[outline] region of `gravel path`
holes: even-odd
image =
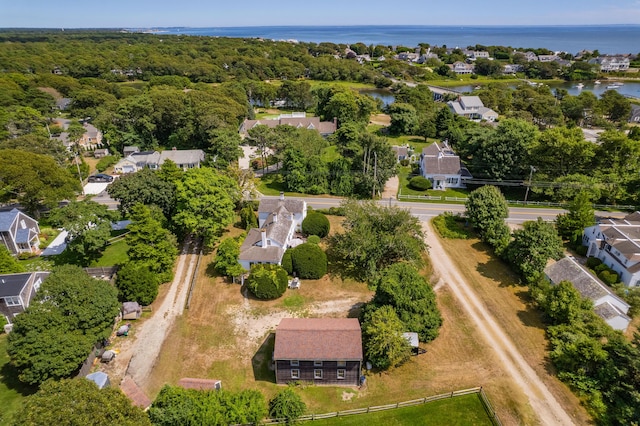
[[[179,257],[174,279],[168,292],[159,308],[153,313],[152,317],[145,321],[135,335],[135,340],[126,352],[131,355],[125,374],[133,379],[139,386],[144,387],[147,381],[165,340],[176,318],[183,313],[190,283],[198,257],[196,253],[195,243],[188,239],[183,246],[182,251]]]
[[[423,222],[423,227],[427,236],[426,240],[435,271],[440,277],[441,281],[448,285],[487,343],[493,349],[505,370],[528,398],[531,406],[543,425],[575,425],[571,418],[558,402],[537,374],[526,361],[492,315],[486,309],[472,288],[466,282],[446,253],[437,237],[433,228],[429,222]]]

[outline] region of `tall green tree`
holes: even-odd
[[[439,329],[442,324],[442,318],[436,303],[435,294],[426,280],[415,267],[405,263],[397,263],[384,269],[375,283],[376,291],[372,303],[377,306],[392,306],[403,323],[407,331],[417,332],[421,342],[429,342],[437,337]]]
[[[168,230],[163,228],[162,222],[153,216],[151,209],[142,204],[135,204],[131,210],[131,218],[132,222],[128,227],[129,232],[126,237],[128,248],[127,253],[129,260],[145,266],[157,276],[158,283],[169,282],[173,277],[172,270],[178,253],[176,237]]]
[[[16,149],[0,149],[0,198],[15,199],[24,206],[27,211],[37,216],[40,208],[45,207],[53,207],[63,200],[72,198],[79,189],[78,179],[73,177],[65,168],[60,167],[52,157]]]
[[[408,342],[402,335],[406,330],[405,326],[391,306],[382,306],[382,307],[366,312],[362,325],[363,343],[365,350],[365,356],[371,362],[374,367],[382,370],[398,366],[409,358],[411,354],[411,349]]]
[[[79,266],[65,265],[55,268],[42,284],[35,298],[25,312],[15,318],[14,327],[8,339],[7,351],[13,365],[19,370],[19,379],[28,384],[39,384],[50,378],[58,379],[68,377],[77,370],[88,354],[93,344],[109,336],[111,332],[114,319],[119,310],[116,289],[106,281],[91,278]]]
[[[128,214],[133,206],[138,203],[146,205],[157,205],[168,219],[175,213],[175,184],[164,179],[160,172],[155,172],[148,168],[144,168],[136,173],[126,174],[118,178],[107,187],[107,191],[111,197],[119,202],[119,209],[124,215]],[[179,176],[182,176],[182,171],[178,170]]]
[[[465,203],[466,211],[466,216],[471,224],[478,232],[482,240],[490,244],[495,247],[501,246],[502,237],[504,236],[505,220],[508,216],[508,205],[504,196],[497,187],[488,185],[479,188],[470,193],[467,202]]]
[[[244,273],[244,269],[238,261],[238,259],[240,252],[240,244],[238,240],[232,237],[223,239],[219,244],[214,262],[215,270],[222,275],[227,277],[231,277],[234,282],[236,277]]]
[[[111,225],[118,217],[118,213],[108,210],[107,206],[90,200],[74,201],[63,207],[52,210],[49,217],[52,224],[65,229],[68,233],[69,242],[67,248],[78,255],[83,265],[88,266],[92,260],[97,259],[106,247],[111,234]]]
[[[269,414],[271,418],[278,419],[285,419],[287,424],[295,423],[296,419],[302,415],[303,415],[306,409],[306,405],[298,394],[292,388],[285,388],[277,393],[269,402]]]
[[[559,235],[565,239],[572,240],[581,240],[582,231],[586,228],[595,224],[595,212],[589,196],[586,192],[580,192],[572,201],[567,208],[568,212],[563,214],[559,214],[556,219],[556,225]]]
[[[151,272],[148,266],[142,263],[133,261],[129,261],[117,271],[116,284],[119,300],[123,302],[137,302],[142,305],[146,306],[151,304],[157,298],[159,280],[153,272]]]
[[[385,207],[373,202],[367,202],[345,201],[342,206],[345,214],[345,219],[343,223],[344,232],[338,232],[330,238],[330,258],[342,263],[344,272],[363,280],[372,280],[386,267],[398,262],[405,261],[415,265],[421,265],[422,255],[426,249],[423,231],[419,221],[406,210],[393,207]]]
[[[98,388],[95,383],[83,378],[57,381],[50,380],[43,384],[38,392],[26,399],[22,408],[13,419],[13,424],[17,426],[34,426],[47,424],[66,425],[89,425],[104,426],[117,424],[124,426],[150,426],[151,422],[145,412],[140,408],[132,404],[131,400],[115,387]]]
[[[553,225],[539,218],[535,221],[528,221],[523,223],[523,228],[514,231],[512,240],[506,249],[505,254],[507,259],[518,273],[528,282],[533,282],[539,278],[543,271],[549,259],[559,259],[563,253],[562,243]]]
[[[388,107],[391,123],[389,129],[390,133],[396,135],[409,135],[413,133],[418,123],[418,118],[415,107],[409,104],[395,102]]]
[[[211,247],[224,228],[233,222],[235,204],[240,201],[240,190],[236,181],[210,168],[203,167],[186,171],[182,180],[177,183],[176,191],[177,205],[177,213],[174,217],[174,222],[184,231],[203,238],[206,246]]]

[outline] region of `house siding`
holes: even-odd
[[[361,369],[361,361],[346,361],[346,367],[338,367],[338,360],[323,360],[323,367],[314,366],[314,361],[299,361],[299,366],[291,366],[291,360],[276,360],[276,383],[281,384],[285,384],[298,381],[312,382],[316,385],[349,386],[358,386]],[[323,379],[314,379],[314,370],[321,369],[323,372]],[[299,378],[295,379],[291,377],[291,369],[298,369],[300,373]],[[345,379],[337,379],[338,369],[345,369]]]

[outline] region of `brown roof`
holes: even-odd
[[[178,385],[186,389],[209,390],[214,390],[220,387],[218,384],[220,383],[220,380],[203,379],[193,378],[183,378],[179,380]],[[218,385],[218,387],[215,386]]]
[[[134,405],[138,406],[144,409],[146,409],[150,406],[152,402],[146,395],[138,386],[129,376],[125,376],[123,380],[120,385],[122,392],[130,398]]]
[[[270,128],[274,128],[279,125],[289,125],[298,128],[304,128],[313,130],[317,130],[321,134],[331,134],[335,132],[337,128],[336,123],[332,121],[321,122],[319,117],[282,117],[284,118],[271,119],[253,120],[245,119],[240,128],[240,133],[247,135],[249,130],[257,126],[262,125],[268,126]]]
[[[281,320],[276,330],[274,353],[274,360],[363,360],[360,323],[356,318],[286,318]]]
[[[424,159],[424,168],[425,174],[434,175],[442,174],[443,175],[452,175],[463,174],[460,159],[456,155],[455,157],[445,156],[440,158],[436,157],[426,156]]]

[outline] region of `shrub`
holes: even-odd
[[[0,315],[0,334],[4,332],[4,327],[7,323],[6,317],[4,315]]]
[[[293,270],[300,278],[311,279],[318,279],[325,275],[327,271],[327,257],[323,250],[316,244],[309,243],[305,243],[298,246],[292,250],[292,256]]]
[[[588,248],[588,247],[580,245],[575,248],[576,253],[581,256],[585,256],[587,254]]]
[[[286,419],[287,424],[292,423],[306,411],[306,404],[302,401],[301,397],[290,388],[285,388],[277,393],[269,402],[269,414],[271,418],[280,419]]]
[[[316,235],[322,238],[326,237],[329,233],[330,229],[330,225],[329,221],[325,215],[317,211],[313,211],[308,213],[306,217],[302,223],[302,230],[304,234],[309,235]]]
[[[281,263],[281,265],[288,275],[292,275],[293,273],[292,253],[292,249],[287,249],[289,250],[286,250],[283,256]]]
[[[594,271],[598,274],[601,272],[610,270],[608,269],[610,268],[606,265],[601,263],[593,268]]]
[[[400,165],[404,167],[408,166],[410,162],[410,160],[408,159],[404,159],[400,160]]]
[[[96,165],[96,169],[99,173],[104,171],[111,166],[117,163],[118,159],[118,157],[110,155],[109,155],[102,158],[98,161]]]
[[[253,209],[251,205],[246,205],[241,209],[239,214],[240,216],[240,225],[242,229],[248,230],[252,228],[258,228],[258,221]]]
[[[313,244],[319,244],[321,240],[322,239],[318,236],[316,235],[312,235],[307,238],[307,242]]]
[[[432,223],[442,238],[457,239],[468,239],[470,236],[470,227],[464,225],[465,219],[450,212],[445,212],[432,219]]]
[[[595,257],[588,257],[586,264],[587,267],[592,269],[601,264],[602,264],[602,261],[599,259]]]
[[[619,277],[618,274],[612,271],[608,270],[602,270],[602,271],[598,273],[598,277],[606,284],[610,286],[614,284],[619,281]]]
[[[135,301],[145,306],[151,304],[157,296],[158,292],[158,281],[155,274],[150,271],[148,267],[137,262],[129,262],[118,271],[116,279],[116,286],[118,290],[118,297],[121,302],[130,301]]]
[[[280,297],[286,290],[288,282],[288,275],[284,268],[278,265],[267,264],[265,265],[259,264],[252,266],[250,274],[247,280],[247,285],[250,291],[259,299],[274,299]]]
[[[409,182],[409,186],[413,189],[421,191],[427,190],[432,188],[432,183],[427,179],[422,176],[417,176],[412,178]]]

